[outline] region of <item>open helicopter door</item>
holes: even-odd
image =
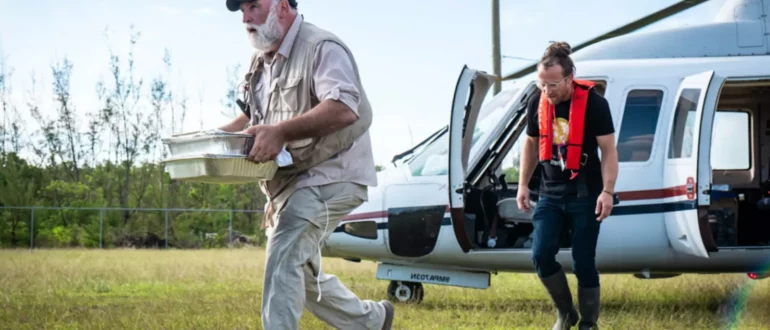
[[[710,154],[712,134],[712,126],[720,90],[725,79],[715,74],[713,69],[684,78],[680,85],[674,109],[664,170],[664,184],[667,189],[662,198],[670,199],[670,203],[661,204],[665,213],[665,224],[671,246],[677,252],[705,258],[709,257],[708,251],[717,251],[708,226],[708,210],[710,203],[709,192],[712,180],[710,161]]]
[[[471,243],[465,230],[464,207],[464,194],[469,156],[476,124],[480,108],[489,89],[496,80],[496,76],[464,66],[458,79],[452,104],[449,128],[448,171],[450,211],[454,232],[460,246],[464,252],[468,252],[472,247]]]

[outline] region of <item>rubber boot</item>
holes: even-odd
[[[557,273],[546,278],[541,278],[541,281],[547,290],[557,310],[557,320],[552,329],[555,330],[564,330],[569,329],[577,324],[579,316],[577,311],[573,303],[572,297],[565,273],[561,269]]]
[[[578,300],[581,317],[578,329],[581,330],[598,330],[598,321],[600,302],[600,287],[592,288],[586,288],[578,287]]]

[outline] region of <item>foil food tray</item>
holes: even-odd
[[[249,134],[239,133],[231,133],[215,130],[210,131],[201,131],[175,135],[169,138],[162,139],[163,143],[167,145],[172,157],[179,158],[190,156],[213,155],[247,156],[254,142],[254,136]]]
[[[248,160],[243,156],[208,154],[198,154],[200,155],[175,157],[169,158],[163,161],[166,172],[170,174],[171,179],[190,182],[217,184],[241,184],[257,182],[261,180],[268,180],[272,179],[278,168],[277,163],[273,161],[262,163],[255,163]]]

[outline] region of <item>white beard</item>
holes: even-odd
[[[278,2],[275,2],[275,4],[271,9],[268,15],[266,22],[261,25],[248,24],[246,26],[257,30],[254,32],[249,32],[249,39],[252,46],[260,51],[267,52],[271,50],[280,39],[284,31],[278,21],[277,13],[277,6]]]

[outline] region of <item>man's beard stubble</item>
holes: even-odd
[[[280,39],[283,32],[278,20],[277,14],[276,12],[277,6],[272,6],[265,23],[261,25],[251,24],[247,24],[248,29],[249,28],[255,29],[257,31],[250,31],[248,35],[251,45],[260,51],[269,52],[272,48]]]
[[[552,97],[554,98],[548,97],[548,101],[552,104],[557,104],[571,100],[571,96],[570,91],[566,90],[560,93],[554,93],[556,94]]]

